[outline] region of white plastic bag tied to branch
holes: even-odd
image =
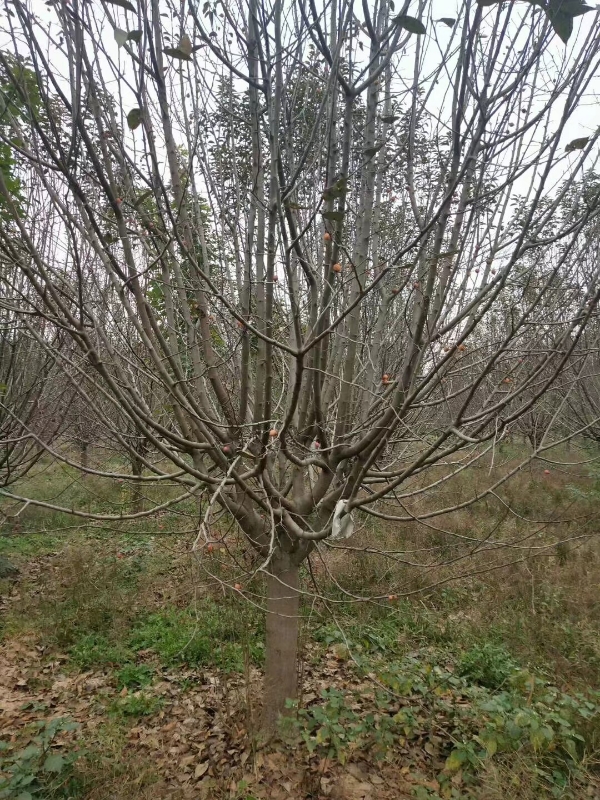
[[[346,500],[341,500],[337,502],[335,509],[332,526],[332,533],[328,540],[332,541],[345,540],[352,536],[354,529],[354,523],[352,515],[346,510]]]

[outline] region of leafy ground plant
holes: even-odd
[[[131,633],[129,645],[133,650],[152,649],[165,665],[186,663],[195,666],[216,665],[228,672],[242,671],[244,666],[244,651],[246,647],[252,662],[261,663],[265,646],[256,633],[260,633],[260,625],[254,626],[252,638],[248,634],[248,621],[242,620],[234,605],[219,604],[206,598],[194,615],[191,609],[182,610],[170,609],[149,615],[138,621]]]
[[[458,664],[458,673],[472,682],[491,689],[498,689],[505,685],[517,668],[517,664],[507,651],[502,647],[489,642],[475,645],[462,655]]]
[[[58,718],[48,721],[41,721],[36,724],[38,731],[30,743],[24,748],[16,751],[7,743],[0,743],[0,798],[15,800],[33,800],[33,798],[57,798],[73,796],[74,773],[73,766],[82,755],[81,751],[73,750],[68,752],[61,749],[59,753],[54,748],[57,738],[61,733],[75,731],[79,724],[64,718]]]
[[[378,682],[388,687],[389,691],[370,691],[342,692],[332,689],[323,690],[320,703],[298,710],[296,718],[287,723],[299,736],[310,752],[345,763],[355,752],[368,753],[377,758],[393,758],[398,747],[409,749],[414,746],[429,754],[438,770],[436,791],[415,787],[418,796],[444,800],[471,797],[470,790],[477,786],[482,772],[491,762],[524,756],[549,788],[549,797],[568,797],[568,786],[579,772],[582,761],[597,745],[596,722],[600,708],[600,694],[595,692],[570,695],[510,663],[510,676],[505,679],[502,691],[481,685],[481,673],[476,669],[478,684],[451,669],[414,657],[391,664],[378,673]]]
[[[120,697],[110,706],[110,712],[127,717],[137,717],[150,716],[159,711],[162,706],[162,699],[145,693],[140,691]]]
[[[153,674],[153,670],[146,665],[139,665],[128,663],[123,666],[117,674],[117,684],[119,689],[127,688],[128,689],[139,689],[151,683]]]

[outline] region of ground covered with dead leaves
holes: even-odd
[[[204,800],[370,800],[516,800],[600,798],[598,760],[600,696],[581,682],[570,694],[542,674],[527,670],[485,627],[482,619],[466,615],[467,594],[443,595],[445,608],[397,602],[386,612],[350,609],[346,620],[307,615],[302,634],[301,697],[277,738],[266,741],[260,735],[262,618],[238,593],[198,592],[197,574],[191,568],[187,544],[150,538],[51,542],[45,552],[12,553],[21,573],[1,583],[2,638],[0,645],[0,798],[19,800]],[[593,630],[580,625],[578,643],[595,659]],[[542,612],[535,621],[539,629],[545,624]],[[506,636],[516,624],[509,618]]]
[[[223,676],[216,672],[181,669],[163,674],[144,695],[158,700],[160,711],[114,724],[114,711],[131,696],[127,688],[119,690],[111,673],[94,671],[76,672],[66,669],[68,657],[46,653],[32,641],[11,640],[0,647],[0,680],[1,734],[4,741],[24,748],[35,735],[38,721],[65,717],[78,723],[79,728],[58,738],[53,744],[55,751],[81,749],[81,782],[90,784],[86,797],[107,800],[130,797],[198,799],[211,797],[291,799],[328,797],[349,800],[377,797],[383,800],[413,796],[411,789],[418,785],[436,789],[437,782],[423,774],[432,770],[431,757],[423,750],[422,776],[414,770],[419,765],[383,764],[355,755],[355,760],[343,765],[328,757],[310,755],[303,743],[291,744],[279,741],[265,745],[256,734],[254,715],[259,715],[260,673],[252,668],[249,685],[244,677]],[[305,690],[310,702],[325,687],[359,687],[358,678],[335,658],[324,658],[321,670],[305,676]]]

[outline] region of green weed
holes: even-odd
[[[469,661],[475,675],[487,677],[490,661],[496,666],[492,674],[495,680],[503,669],[509,670],[501,692],[473,683],[467,678],[426,658],[425,653],[383,665],[383,658],[377,673],[378,681],[390,691],[352,692],[324,690],[320,703],[298,710],[295,718],[284,722],[286,734],[294,730],[310,751],[344,762],[356,751],[368,752],[382,758],[397,741],[419,743],[429,753],[446,764],[439,777],[440,793],[432,792],[430,798],[471,797],[453,794],[453,777],[460,772],[460,781],[466,786],[474,785],[490,760],[507,758],[511,753],[524,756],[532,771],[543,776],[551,796],[557,796],[577,773],[582,759],[598,746],[597,720],[600,709],[600,693],[569,695],[531,674],[517,669],[505,652],[501,658],[497,651],[486,648],[483,673],[478,655]]]
[[[128,717],[133,717],[150,716],[158,712],[163,705],[163,701],[161,698],[145,694],[142,692],[137,692],[133,694],[128,694],[123,697],[120,697],[110,705],[109,710],[112,713]]]
[[[248,623],[235,605],[224,602],[219,603],[206,599],[198,607],[196,616],[189,610],[168,610],[150,615],[140,621],[133,630],[129,642],[134,650],[150,649],[157,653],[163,663],[169,665],[184,663],[194,666],[217,666],[227,671],[242,671],[244,667],[244,647],[248,649],[250,656],[256,664],[262,661],[264,645],[256,636],[256,629],[249,634]],[[261,631],[257,619],[256,627]]]
[[[121,668],[116,675],[118,688],[138,689],[148,685],[152,682],[153,674],[153,670],[146,665],[137,665],[128,663]]]
[[[60,751],[52,749],[57,737],[61,733],[75,731],[80,726],[69,720],[63,718],[37,722],[37,733],[24,749],[14,750],[13,745],[0,742],[0,797],[12,800],[31,800],[35,797],[45,800],[52,798],[73,798],[78,795],[78,784],[73,767],[82,754],[80,750],[67,751],[62,747]]]
[[[462,655],[458,663],[457,673],[471,682],[492,689],[498,689],[502,687],[516,670],[517,665],[508,652],[502,647],[489,642],[484,643],[473,646]]]
[[[307,709],[298,709],[296,718],[284,719],[282,723],[284,736],[295,728],[304,742],[309,752],[316,752],[328,758],[335,758],[343,764],[347,761],[352,752],[369,752],[376,757],[383,757],[394,742],[398,729],[388,711],[388,697],[383,693],[376,693],[374,707],[367,711],[363,709],[357,710],[361,703],[360,695],[355,695],[350,698],[346,693],[333,689],[324,689],[321,695],[322,702]],[[296,707],[294,702],[288,700],[288,706],[291,710]]]
[[[113,639],[119,635],[119,631],[128,625],[132,615],[132,604],[139,587],[139,578],[142,571],[140,566],[111,556],[99,558],[90,546],[70,547],[55,561],[59,571],[60,584],[53,583],[44,594],[43,607],[39,608],[39,623],[46,638],[62,648],[75,646],[83,637],[95,635]]]
[[[123,664],[134,659],[136,655],[120,641],[112,642],[104,635],[95,633],[82,634],[68,650],[72,662],[82,670],[100,667],[111,667]]]

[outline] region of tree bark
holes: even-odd
[[[80,442],[80,462],[83,469],[87,470],[89,466],[89,442],[82,440]],[[88,473],[84,471],[82,474],[82,479],[86,479],[88,477]]]
[[[297,695],[297,660],[299,620],[298,566],[289,562],[279,567],[273,564],[273,573],[267,576],[266,658],[265,671],[263,726],[265,732],[273,732],[276,727],[279,716],[284,713],[287,698],[295,699]]]
[[[143,463],[140,458],[132,457],[131,459],[132,471],[134,478],[132,485],[131,500],[133,513],[138,513],[144,510],[144,497],[142,489],[142,483],[140,479],[143,472]]]

